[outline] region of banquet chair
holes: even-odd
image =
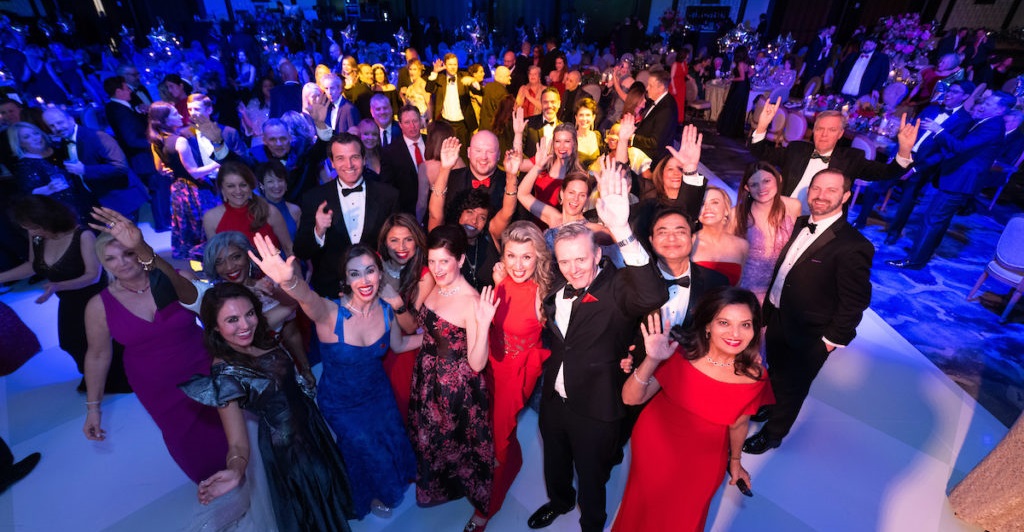
[[[1024,164],[1024,154],[1023,152],[1019,158],[1015,161],[1014,165],[1002,171],[997,173],[996,177],[998,185],[996,190],[988,207],[989,212],[993,209],[998,199],[1003,191],[1009,183],[1011,179],[1018,171],[1022,164]]]
[[[876,143],[864,135],[857,135],[853,140],[851,144],[851,148],[863,150],[865,157],[868,161],[874,161],[877,150]],[[855,205],[858,197],[863,188],[871,184],[867,181],[859,179],[855,179],[853,189],[853,196],[850,205]]]
[[[781,143],[785,135],[783,135],[788,113],[781,109],[776,113],[766,134],[766,139],[775,142],[777,145]]]
[[[822,82],[821,78],[818,76],[814,76],[809,80],[805,86],[804,91],[803,98],[805,99],[809,96],[814,95],[818,93]]]
[[[894,82],[884,87],[881,97],[882,101],[888,109],[895,109],[906,97],[909,90],[905,84],[901,82]]]
[[[1002,283],[1013,287],[1009,301],[1000,318],[1000,323],[1005,323],[1010,313],[1024,291],[1024,217],[1018,216],[1009,220],[997,243],[994,258],[987,265],[976,283],[967,296],[967,301],[973,301],[976,293],[987,278],[990,276]]]
[[[706,120],[711,109],[711,103],[706,100],[700,100],[697,98],[698,92],[697,81],[691,76],[687,76],[686,81],[686,92],[685,101],[686,109],[691,109],[701,113],[702,119]]]
[[[808,127],[806,118],[799,112],[789,113],[786,119],[783,144],[787,145],[792,142],[803,140],[807,132]]]
[[[789,100],[792,87],[790,86],[781,86],[783,87],[778,87],[771,91],[768,97],[768,101],[774,103],[781,97],[781,103],[785,103]]]
[[[601,97],[602,91],[600,86],[596,84],[587,84],[582,87],[583,92],[590,96],[596,102],[601,102]]]

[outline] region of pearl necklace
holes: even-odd
[[[440,296],[445,297],[449,297],[459,292],[460,286],[457,285],[447,289],[438,287],[437,291]]]
[[[733,366],[733,362],[718,362],[713,359],[709,356],[705,356],[705,360],[712,365],[718,367],[729,367]]]

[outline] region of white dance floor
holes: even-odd
[[[974,531],[954,518],[945,493],[996,445],[1008,430],[871,311],[867,312],[853,344],[833,355],[818,378],[792,432],[780,448],[759,456],[744,455],[744,464],[751,473],[754,498],[745,498],[734,488],[723,485],[711,506],[708,531]],[[104,401],[105,442],[87,442],[81,431],[85,415],[84,395],[74,391],[80,378],[71,359],[56,346],[56,298],[42,306],[34,303],[42,288],[21,284],[0,299],[15,309],[38,335],[44,350],[13,374],[0,380],[0,432],[19,460],[30,452],[41,451],[42,459],[35,471],[0,497],[0,531],[175,531],[187,525],[196,508],[195,487],[178,469],[166,451],[156,427],[133,395],[112,395]],[[487,529],[496,532],[526,530],[527,517],[547,499],[543,485],[541,447],[536,414],[528,409],[521,417],[519,436],[524,450],[524,466],[500,512]],[[389,520],[371,516],[351,524],[354,531],[460,531],[473,511],[465,499],[427,509],[416,506],[413,486]],[[609,523],[621,499],[629,463],[628,458],[613,471],[608,491]],[[578,530],[577,511],[557,519],[548,531]],[[146,236],[166,247],[167,234]]]

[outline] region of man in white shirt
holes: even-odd
[[[416,216],[417,220],[422,220],[426,210],[427,193],[429,188],[424,172],[422,184],[419,169],[424,163],[425,144],[420,131],[421,119],[418,109],[414,106],[406,105],[399,112],[399,121],[400,135],[381,151],[381,181],[394,187],[399,191],[399,206],[402,211]]]
[[[877,44],[875,37],[867,36],[863,41],[858,55],[851,54],[839,67],[833,88],[845,95],[856,98],[869,94],[877,100],[888,77],[890,63],[889,58],[885,53],[876,50]]]
[[[343,80],[335,74],[329,73],[321,78],[319,85],[320,89],[327,95],[330,101],[328,108],[327,124],[331,127],[333,133],[348,132],[350,128],[356,126],[360,119],[359,114],[354,104],[346,99],[343,94]]]
[[[764,304],[764,316],[767,327],[765,336],[768,372],[776,400],[774,407],[760,411],[754,419],[767,421],[759,432],[745,441],[742,451],[752,454],[760,454],[781,444],[797,417],[814,379],[834,350],[848,345],[856,335],[856,328],[870,303],[872,287],[870,277],[874,246],[845,220],[843,205],[850,199],[853,178],[833,169],[823,169],[812,178],[807,197],[810,215],[798,218],[789,241],[779,256]]]
[[[463,147],[468,145],[470,133],[477,129],[476,115],[472,108],[470,94],[468,89],[461,80],[468,75],[459,71],[459,62],[456,55],[449,53],[434,62],[433,69],[426,81],[425,90],[434,95],[434,120],[442,120],[452,126],[458,139]]]
[[[371,115],[378,128],[378,134],[381,148],[385,148],[402,135],[399,125],[394,120],[394,111],[387,96],[381,93],[377,93],[372,96],[370,100],[370,107]]]

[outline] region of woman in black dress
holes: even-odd
[[[719,117],[717,125],[718,131],[721,135],[741,139],[744,135],[744,125],[750,89],[750,82],[749,78],[750,72],[748,51],[745,46],[740,46],[735,49],[733,59],[733,67],[730,88]]]
[[[96,203],[92,193],[85,188],[82,177],[67,170],[59,153],[49,144],[47,135],[38,127],[29,122],[18,122],[8,128],[6,134],[12,153],[17,159],[11,169],[20,194],[25,195],[35,194],[47,196],[72,208],[82,226],[89,221],[88,215]]]

